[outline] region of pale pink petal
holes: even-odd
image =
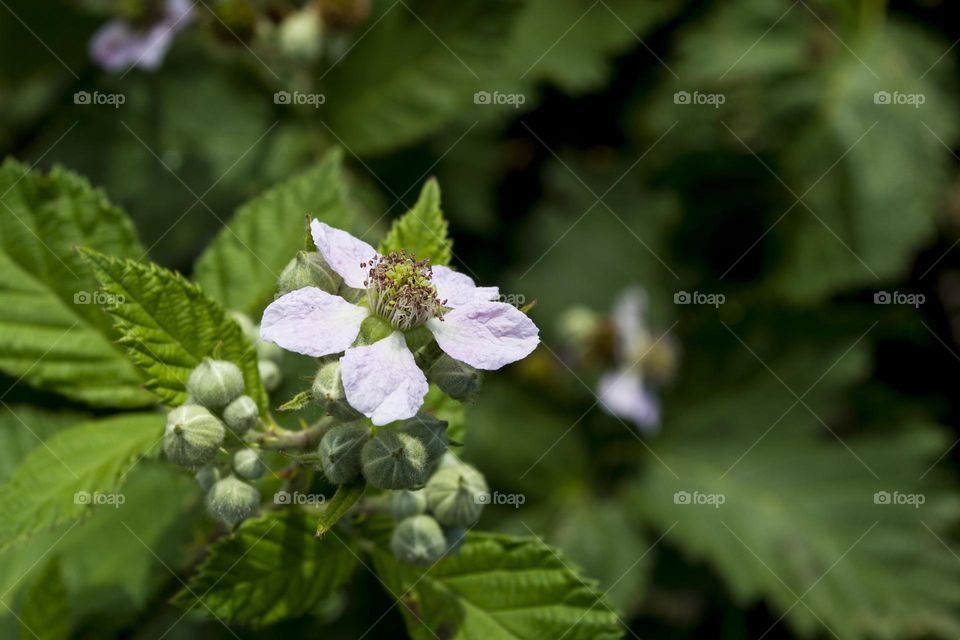
[[[455,359],[484,370],[495,370],[528,356],[539,344],[538,329],[526,315],[511,305],[499,302],[482,302],[469,304],[453,309],[442,317],[429,320],[427,324],[441,349]]]
[[[277,299],[267,307],[261,320],[260,335],[262,339],[276,344],[287,350],[315,357],[343,352],[353,344],[359,334],[361,323],[369,314],[368,310],[349,303],[316,287],[305,287],[291,292]]]
[[[370,268],[369,263],[377,257],[378,253],[370,245],[346,232],[332,227],[317,220],[313,220],[311,224],[312,235],[315,244],[327,263],[342,277],[347,286],[355,288],[365,288],[364,283]],[[361,263],[367,263],[367,268],[361,267]]]
[[[608,413],[631,421],[644,431],[655,432],[659,429],[660,414],[659,405],[656,399],[644,385],[640,373],[635,370],[626,370],[609,372],[602,376],[598,384],[599,397],[601,405]]]
[[[457,272],[445,266],[432,266],[432,283],[436,286],[438,299],[450,308],[455,308],[466,304],[493,301],[499,299],[499,289],[495,287],[477,287],[472,278],[465,274]]]
[[[115,72],[136,66],[149,70],[155,70],[160,66],[177,33],[189,25],[193,18],[193,5],[185,0],[168,0],[164,9],[164,17],[154,24],[142,29],[137,29],[119,19],[111,20],[97,31],[90,43],[90,56],[104,69]]]
[[[426,377],[417,366],[413,355],[407,347],[402,333],[396,332],[371,345],[349,348],[340,360],[342,380],[347,401],[355,409],[369,418],[374,425],[382,426],[394,421],[413,417],[421,406],[428,389]]]

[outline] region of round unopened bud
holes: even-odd
[[[263,340],[258,338],[258,339],[255,343],[257,354],[259,360],[268,360],[278,364],[282,361],[283,353],[283,349],[276,344],[268,341]]]
[[[405,421],[401,428],[403,432],[417,439],[425,448],[429,464],[436,462],[446,453],[449,443],[447,431],[448,423],[429,414],[419,413],[414,417]]]
[[[309,252],[301,251],[283,270],[278,280],[278,296],[306,287],[317,287],[326,292],[336,294],[342,282],[342,278],[327,264],[319,252]]]
[[[233,362],[205,358],[191,373],[188,379],[186,387],[188,394],[200,404],[213,411],[220,411],[232,401],[242,394],[244,390],[244,382],[242,372]]]
[[[268,392],[272,392],[276,390],[282,382],[282,373],[278,365],[275,361],[267,359],[262,359],[258,361],[258,369],[261,380],[265,388]]]
[[[256,343],[259,339],[259,334],[256,326],[250,318],[244,313],[237,311],[230,311],[229,315],[237,322],[246,338],[252,343]]]
[[[370,429],[360,424],[346,424],[334,427],[323,436],[318,449],[324,474],[332,484],[343,484],[353,480],[361,471],[361,451],[363,447],[370,439]]]
[[[176,464],[189,468],[195,468],[210,462],[215,456],[224,439],[225,429],[222,423],[203,406],[185,405],[172,410],[168,415],[164,437],[164,450],[167,457]]]
[[[416,515],[405,519],[397,524],[391,536],[390,547],[395,557],[402,562],[418,565],[429,565],[440,559],[444,554],[447,548],[447,542],[440,526],[436,520],[426,515]]]
[[[427,456],[425,448],[418,440],[407,434],[384,428],[364,445],[361,453],[362,471],[365,478],[373,486],[382,489],[410,489],[422,486],[427,470]]]
[[[262,476],[266,468],[258,453],[252,449],[247,448],[238,450],[234,455],[233,462],[233,468],[236,474],[241,477],[248,480],[254,480]]]
[[[390,509],[396,519],[401,520],[408,517],[425,513],[427,506],[427,500],[423,490],[411,491],[407,490],[396,491],[391,497]]]
[[[323,24],[319,9],[309,4],[307,7],[291,14],[282,21],[280,28],[280,46],[283,53],[292,58],[308,61],[316,59],[320,55],[322,42]]]
[[[256,488],[232,475],[217,481],[206,495],[206,504],[208,512],[227,526],[231,528],[252,515],[258,508],[260,501],[260,494]]]
[[[220,475],[218,469],[212,465],[208,465],[203,467],[195,474],[195,478],[198,484],[203,491],[206,492],[220,479]]]
[[[439,522],[449,526],[466,527],[475,523],[479,518],[489,495],[487,484],[482,474],[471,466],[464,464],[442,468],[431,477],[425,488],[429,508]]]
[[[227,405],[222,414],[225,423],[235,434],[242,435],[259,422],[259,410],[254,400],[250,396],[242,395]]]
[[[456,400],[465,401],[471,400],[478,392],[482,383],[482,373],[474,367],[456,360],[443,352],[430,367],[428,371],[428,378],[430,382],[435,384],[447,395]]]

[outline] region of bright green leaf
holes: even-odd
[[[412,209],[395,221],[389,233],[380,246],[380,252],[384,254],[404,250],[420,259],[429,259],[433,265],[449,265],[452,255],[452,242],[448,236],[448,224],[443,215],[440,205],[440,189],[435,179],[430,179],[424,184],[417,202]]]
[[[344,181],[341,169],[342,152],[332,150],[312,168],[291,178],[240,207],[231,221],[217,236],[195,265],[195,278],[206,293],[229,309],[237,310],[257,318],[276,291],[277,278],[284,267],[304,245],[307,234],[306,218],[315,218],[338,228],[351,228],[353,220],[351,209],[347,206]]]
[[[258,518],[244,522],[235,533],[219,541],[211,548],[209,556],[185,589],[175,597],[174,603],[185,609],[215,615],[227,622],[255,627],[267,625],[284,619],[306,615],[349,580],[357,564],[357,555],[345,538],[333,532],[319,539],[314,536],[314,518],[302,511],[289,509],[281,512],[270,512]]]
[[[557,552],[536,539],[471,533],[458,553],[445,558],[424,574],[424,569],[399,563],[388,549],[377,546],[374,552],[375,568],[394,596],[403,598],[402,610],[411,636],[417,640],[440,637],[456,640],[527,640],[562,637],[566,640],[610,640],[622,637],[617,615],[599,595],[593,583],[578,576]]]
[[[79,244],[120,256],[139,259],[145,254],[126,215],[80,177],[58,168],[47,175],[30,171],[23,165],[8,159],[0,168],[0,326],[0,370],[33,386],[53,391],[93,405],[112,407],[137,407],[152,404],[151,396],[143,390],[140,375],[114,343],[113,332],[98,306],[94,304],[95,282],[74,249]]]
[[[255,350],[238,325],[219,304],[205,295],[200,288],[177,274],[153,264],[144,264],[122,260],[83,249],[83,254],[88,257],[104,292],[112,299],[107,309],[114,319],[131,359],[150,376],[146,386],[159,396],[164,403],[173,406],[181,405],[186,399],[185,383],[192,369],[205,357],[213,357],[237,363],[243,373],[247,394],[255,400],[264,414],[267,407],[267,395],[260,380]]]
[[[60,431],[30,452],[0,489],[0,511],[6,515],[0,522],[0,547],[6,546],[32,534],[67,520],[79,518],[90,513],[94,494],[105,494],[104,499],[116,496],[129,469],[159,441],[163,432],[163,416],[157,413],[130,413],[100,420],[87,422]]]

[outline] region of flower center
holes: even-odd
[[[413,255],[408,255],[404,250],[373,259],[370,263],[361,263],[361,267],[369,270],[365,283],[370,308],[397,329],[405,331],[421,325],[431,318],[441,316],[444,301],[438,300],[436,288],[431,281],[432,269],[428,260],[417,261]]]

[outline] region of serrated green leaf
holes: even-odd
[[[67,520],[79,518],[92,512],[90,496],[96,493],[116,494],[128,470],[162,438],[164,417],[158,413],[128,413],[71,427],[58,432],[29,453],[0,488],[0,511],[6,515],[0,522],[0,548],[32,534]]]
[[[0,409],[0,482],[5,481],[28,452],[42,445],[43,441],[59,431],[91,417],[82,413],[67,411],[48,411],[27,405],[4,405]]]
[[[283,268],[303,246],[307,233],[306,218],[316,218],[334,227],[347,229],[353,226],[353,215],[347,204],[343,175],[341,170],[342,152],[336,150],[330,152],[312,168],[284,182],[240,207],[227,226],[221,231],[195,264],[194,277],[206,293],[229,309],[238,310],[256,319],[275,294],[277,279]]]
[[[64,581],[59,557],[55,557],[44,565],[43,570],[36,578],[24,597],[19,617],[22,631],[22,637],[40,640],[66,640],[70,636],[72,625],[72,615],[66,587]]]
[[[601,598],[592,583],[578,576],[556,551],[534,538],[519,538],[502,535],[471,533],[458,553],[445,558],[425,573],[423,569],[399,563],[387,548],[377,546],[373,554],[376,571],[395,597],[403,597],[402,611],[410,633],[417,640],[440,637],[456,640],[528,640],[559,637],[576,640],[610,640],[622,637],[618,617]]]
[[[322,116],[335,139],[357,154],[377,154],[414,141],[449,121],[473,101],[473,96],[498,63],[520,3],[503,0],[464,0],[454,3],[441,3],[428,0],[416,0],[408,3],[379,3],[380,15],[373,17],[370,30],[359,35],[355,45],[325,73],[323,87],[327,99]]]
[[[246,393],[256,401],[263,415],[267,410],[267,395],[260,379],[255,350],[238,325],[219,304],[205,295],[199,287],[175,273],[153,264],[144,264],[118,259],[88,250],[83,250],[111,303],[107,308],[122,336],[122,342],[133,362],[150,377],[146,384],[166,405],[177,406],[186,401],[185,383],[191,371],[206,356],[230,361],[239,366],[244,376]]]
[[[78,243],[120,256],[139,259],[145,252],[125,214],[107,201],[103,194],[77,175],[56,167],[48,176],[31,170],[10,159],[0,167],[0,327],[0,370],[33,386],[53,391],[89,404],[110,407],[142,407],[152,403],[151,395],[143,390],[141,377],[116,345],[109,323],[93,300],[96,284],[73,249]]]
[[[207,559],[173,602],[180,607],[214,615],[230,623],[259,627],[285,619],[306,615],[349,580],[357,564],[357,556],[347,539],[338,535],[329,535],[319,539],[314,536],[314,519],[301,510],[288,509],[281,512],[271,512],[252,520],[245,521],[234,534],[215,543]]]
[[[448,225],[440,207],[440,191],[436,180],[431,178],[424,185],[415,206],[394,222],[389,233],[380,245],[380,253],[384,254],[405,250],[420,259],[429,259],[433,265],[449,265],[452,255],[452,242],[448,236]]]
[[[315,535],[320,538],[331,529],[363,495],[366,488],[366,483],[362,478],[358,478],[349,484],[339,485],[332,499],[326,504],[318,522]]]
[[[960,564],[942,541],[960,516],[960,506],[931,467],[950,443],[926,425],[914,425],[886,435],[853,435],[835,424],[831,413],[851,376],[863,372],[863,358],[841,348],[831,353],[805,346],[802,358],[773,359],[758,349],[778,378],[754,361],[752,375],[731,376],[729,371],[711,370],[712,393],[697,393],[695,402],[676,402],[660,437],[650,445],[654,453],[625,503],[633,505],[645,521],[666,533],[668,541],[696,560],[708,562],[726,581],[735,599],[744,606],[766,600],[799,635],[833,634],[842,638],[956,637],[960,628],[955,606],[960,599]],[[876,503],[877,492],[924,496],[921,506]],[[811,389],[800,405],[780,380],[796,389]],[[771,337],[782,343],[784,335],[780,327]],[[817,377],[835,363],[820,381]]]

